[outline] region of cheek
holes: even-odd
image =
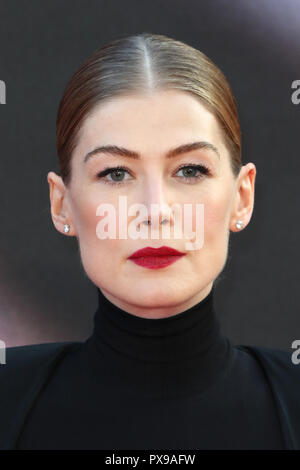
[[[100,191],[96,191],[88,187],[82,189],[82,191],[74,197],[75,204],[73,204],[72,211],[75,219],[75,223],[79,239],[87,241],[87,240],[96,242],[97,241],[101,242],[106,240],[99,240],[96,230],[98,222],[107,217],[107,213],[104,212],[100,213],[99,210],[101,204],[107,204],[115,206],[115,201],[110,198],[108,200],[98,195]],[[96,215],[98,214],[104,214],[102,215]]]
[[[75,216],[75,223],[79,239],[79,240],[96,237],[96,229],[97,217],[96,215],[97,205],[88,200],[84,200],[77,204],[74,212]]]
[[[198,267],[198,270],[204,270],[210,278],[215,278],[225,265],[228,251],[228,219],[230,203],[230,198],[220,192],[211,192],[203,199],[204,209],[204,242],[202,247],[195,255],[194,261]]]
[[[223,244],[227,242],[228,224],[229,223],[228,219],[230,211],[230,198],[225,191],[224,193],[215,193],[214,197],[208,197],[204,205],[204,231],[206,243]]]
[[[98,236],[99,232],[97,228],[101,222],[107,221],[107,212],[102,212],[100,216],[98,210],[100,205],[108,203],[115,207],[115,203],[111,201],[99,200],[99,197],[93,197],[93,198],[81,200],[76,206],[73,211],[75,218],[75,223],[80,246],[80,250],[83,263],[88,270],[92,269],[92,265],[97,266],[101,265],[104,271],[107,269],[109,271],[113,265],[113,259],[119,257],[120,257],[121,250],[120,249],[124,241],[117,238],[106,238],[102,239]],[[108,226],[103,223],[104,231],[108,232]],[[116,226],[118,229],[118,224]]]

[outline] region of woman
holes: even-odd
[[[97,288],[99,305],[94,317],[94,332],[85,342],[55,343],[9,348],[5,367],[1,368],[2,448],[29,449],[300,449],[299,414],[299,371],[287,353],[281,350],[235,345],[222,335],[214,307],[215,284],[226,263],[230,234],[246,227],[251,218],[254,202],[255,164],[241,164],[241,139],[236,103],[230,87],[221,71],[201,52],[186,44],[161,35],[143,33],[111,42],[95,52],[72,77],[66,88],[59,107],[57,119],[57,148],[60,166],[60,176],[51,171],[48,176],[53,224],[60,233],[77,238],[84,271]],[[181,237],[162,238],[163,229],[181,229]],[[180,219],[176,204],[187,218]],[[183,234],[183,221],[187,222],[188,228]],[[143,209],[137,218],[136,205]]]

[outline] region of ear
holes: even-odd
[[[251,218],[254,206],[255,183],[256,173],[256,166],[252,163],[248,163],[241,168],[236,184],[236,192],[233,203],[233,207],[231,215],[230,224],[230,231],[241,231],[236,226],[236,222],[240,219],[243,223],[242,228],[245,228],[248,224]]]
[[[61,233],[66,234],[64,231],[64,225],[67,224],[71,227],[67,234],[72,236],[76,235],[74,224],[72,222],[71,211],[70,211],[66,195],[67,191],[65,184],[63,182],[62,178],[52,171],[47,174],[47,180],[49,184],[49,192],[51,207],[51,214],[53,223],[56,229]]]

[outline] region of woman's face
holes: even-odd
[[[192,306],[201,300],[210,292],[213,282],[223,269],[226,262],[230,229],[236,232],[235,223],[240,219],[247,225],[251,217],[254,199],[255,166],[251,163],[243,166],[237,179],[233,175],[230,165],[230,157],[226,148],[216,118],[203,107],[195,97],[182,91],[168,90],[146,95],[132,95],[113,99],[97,107],[85,121],[80,133],[78,144],[72,156],[70,185],[65,186],[60,177],[53,172],[48,173],[53,221],[57,229],[63,233],[63,224],[68,223],[71,228],[69,234],[77,236],[83,266],[88,276],[111,302],[134,315],[150,318],[163,317],[178,313]],[[171,232],[171,239],[162,238],[162,231],[157,239],[151,239],[151,225],[157,226],[150,211],[152,204],[171,208],[175,202],[183,208],[185,204],[192,204],[194,217],[196,204],[203,204],[203,217],[200,222],[193,217],[193,231],[201,232],[199,224],[203,224],[203,244],[200,249],[186,250],[186,238],[175,239]],[[126,239],[114,238],[100,239],[96,227],[103,218],[107,219],[107,213],[97,213],[97,208],[106,203],[118,211],[120,195],[126,198],[127,212],[122,214],[129,225],[139,214],[128,215],[128,208],[135,203],[142,204],[148,210],[150,225],[138,221],[135,228],[149,231],[148,239],[134,239],[127,233]],[[186,254],[172,264],[159,269],[151,269],[138,265],[128,258],[136,250],[148,247],[168,246]],[[138,154],[139,158],[101,152],[85,157],[90,152],[96,148],[105,145],[122,147]],[[210,148],[197,148],[167,157],[169,150],[195,142],[205,142],[215,147],[216,151]],[[173,214],[161,209],[160,216],[167,216],[167,224],[174,224]],[[124,170],[111,172],[101,177],[100,173],[106,169],[122,166]],[[200,165],[200,169],[192,169],[190,165]]]

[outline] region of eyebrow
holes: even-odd
[[[87,153],[84,158],[83,162],[85,163],[93,156],[98,154],[103,153],[115,156],[119,156],[127,158],[140,159],[141,155],[137,152],[115,145],[106,145],[102,146],[99,146]],[[212,144],[208,142],[204,141],[198,141],[196,142],[184,144],[178,147],[169,150],[166,155],[166,158],[171,158],[189,152],[199,149],[203,149],[213,151],[218,157],[220,160],[220,154],[217,148]]]

